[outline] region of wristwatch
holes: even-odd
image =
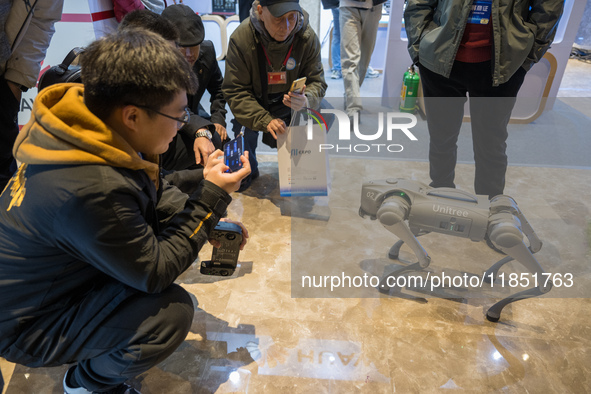
[[[212,135],[210,131],[207,129],[200,129],[195,133],[195,137],[197,138],[201,137],[205,137],[209,139],[210,140],[212,139]]]

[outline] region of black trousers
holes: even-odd
[[[507,127],[518,93],[527,72],[521,67],[507,82],[496,87],[492,86],[491,62],[472,63],[455,62],[453,66],[450,77],[446,78],[433,72],[419,64],[422,83],[430,139],[429,152],[431,187],[455,187],[454,181],[457,156],[457,142],[464,113],[464,105],[469,94],[470,100],[470,111],[475,167],[474,187],[476,194],[487,195],[491,198],[504,192],[505,176],[507,166],[506,141],[508,136]]]
[[[117,386],[125,381],[142,373],[166,359],[184,340],[192,324],[194,309],[190,296],[183,288],[175,284],[158,294],[145,294],[111,279],[106,284],[98,286],[87,294],[75,306],[65,309],[59,309],[45,314],[23,328],[16,339],[1,353],[7,360],[32,367],[54,366],[78,362],[75,372],[76,381],[88,390],[101,392]],[[110,307],[104,307],[106,298]]]
[[[16,170],[16,162],[12,154],[13,146],[19,131],[17,118],[19,110],[20,104],[12,92],[3,76],[0,79],[0,194]]]

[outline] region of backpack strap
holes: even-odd
[[[83,48],[79,47],[75,47],[69,52],[60,65],[56,66],[59,68],[55,71],[60,75],[63,75],[68,69],[71,64],[84,50]]]

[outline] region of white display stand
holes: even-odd
[[[205,33],[205,39],[213,42],[216,53],[216,58],[218,61],[224,59],[226,52],[228,39],[226,35],[226,26],[224,18],[218,15],[201,15],[201,18],[204,25]]]
[[[545,110],[551,109],[558,91],[577,31],[579,27],[587,0],[566,0],[563,14],[560,21],[554,41],[544,57],[540,62],[534,65],[527,75],[518,95],[518,99],[511,118],[511,123],[528,123],[536,119]],[[390,22],[388,28],[388,38],[382,97],[382,104],[394,108],[398,108],[399,98],[402,85],[402,78],[405,71],[411,64],[411,60],[407,50],[407,41],[403,23],[403,5],[391,7]],[[467,106],[465,113],[469,113]]]

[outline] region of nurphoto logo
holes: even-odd
[[[335,109],[321,109],[319,113],[315,110],[313,114],[308,111],[307,136],[308,140],[313,140],[313,127],[315,123],[328,129],[326,122],[322,114],[334,114],[338,128],[338,141],[352,141],[352,133],[358,140],[365,141],[377,141],[383,138],[384,132],[387,142],[392,141],[396,131],[396,135],[400,132],[411,141],[417,141],[416,136],[409,130],[413,127],[417,125],[417,119],[415,115],[410,113],[394,112],[381,112],[377,113],[378,121],[378,127],[376,133],[365,134],[360,131],[359,126],[359,115],[357,112],[353,118],[353,125],[345,112]],[[319,144],[319,151],[328,150],[354,152],[363,153],[371,151],[377,151],[400,152],[404,149],[402,145],[398,144],[374,143],[370,144]]]

